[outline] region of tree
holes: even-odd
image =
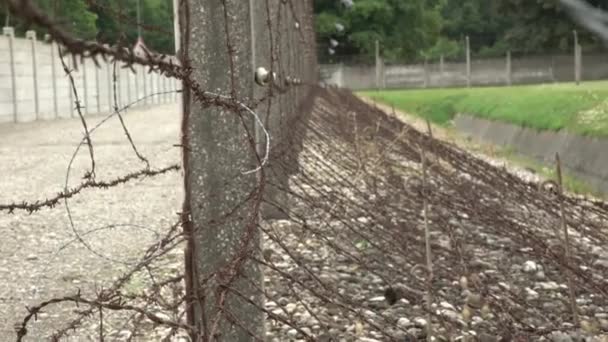
[[[96,14],[90,11],[85,0],[38,0],[37,5],[45,12],[51,14],[62,27],[76,36],[87,39],[91,39],[95,37],[97,30],[95,22],[97,18]],[[34,26],[20,18],[13,18],[9,24],[15,27],[18,34],[23,34],[26,30],[35,29],[41,34],[45,34],[47,31]],[[4,6],[0,12],[3,18],[6,16],[6,9]]]
[[[112,44],[116,43],[119,39],[123,39],[126,43],[133,44],[136,40],[138,35],[137,14],[137,0],[96,0],[90,9],[98,15],[97,24],[99,31],[97,37],[99,41]],[[172,0],[139,0],[141,8],[142,34],[145,43],[152,50],[164,53],[174,53],[173,19]]]
[[[351,7],[345,6],[344,2],[332,0],[315,0],[316,26],[321,59],[331,59],[331,50],[337,55],[361,55],[370,60],[374,54],[376,40],[380,41],[385,59],[392,60],[411,60],[422,56],[422,51],[432,46],[439,36],[441,20],[439,9],[439,2],[435,0],[413,0],[409,1],[393,0],[356,0]]]

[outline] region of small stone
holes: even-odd
[[[565,333],[561,332],[554,332],[550,335],[549,339],[553,342],[574,342],[572,338],[572,337]]]
[[[445,301],[442,301],[440,304],[441,307],[449,310],[456,311],[455,307],[451,304]]]
[[[424,327],[428,324],[427,323],[426,319],[419,317],[417,318],[415,318],[414,321],[415,325],[420,327]]]
[[[286,311],[291,314],[292,313],[296,310],[297,306],[295,303],[290,303],[286,305],[285,308]]]
[[[31,261],[38,260],[38,256],[33,254],[31,254],[27,256],[26,259],[26,260]]]
[[[530,261],[526,261],[523,266],[523,271],[526,273],[532,273],[537,271],[538,270],[538,266],[534,261],[528,260]]]
[[[291,329],[287,331],[287,335],[292,338],[294,338],[298,335],[298,331],[295,329]]]
[[[370,297],[369,302],[381,302],[385,301],[385,297],[383,296],[379,296],[371,298]]]
[[[608,269],[608,259],[599,259],[594,262],[593,261],[593,266],[597,266],[596,267]]]
[[[406,317],[402,317],[398,319],[397,324],[399,327],[403,328],[407,328],[412,326],[412,322],[407,318]]]
[[[554,291],[560,289],[560,285],[557,283],[553,281],[549,282],[538,282],[536,285],[537,288],[547,291]]]
[[[529,288],[525,288],[525,291],[528,299],[533,300],[535,300],[539,298],[540,296],[538,292],[534,291],[534,290]]]
[[[474,308],[481,308],[483,304],[483,297],[479,294],[474,293],[470,292],[467,296],[466,299],[466,303],[470,306]]]
[[[601,329],[606,332],[608,332],[608,320],[606,319],[599,319],[599,322],[598,320]]]
[[[536,272],[534,277],[535,277],[536,280],[540,280],[541,281],[546,279],[546,277],[545,273],[541,270],[540,270]]]

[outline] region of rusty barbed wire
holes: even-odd
[[[303,57],[291,54],[293,50],[315,53],[311,1],[265,0],[271,82],[260,99],[238,99],[230,5],[222,0],[225,39],[231,79],[230,90],[207,92],[193,79],[187,58],[178,65],[173,59],[151,53],[141,56],[120,45],[110,47],[74,38],[37,10],[30,0],[8,0],[13,12],[48,29],[54,39],[75,57],[112,59],[115,83],[117,64],[149,66],[149,70],[182,80],[186,102],[191,93],[196,104],[226,109],[245,125],[245,115],[253,115],[266,138],[264,155],[258,155],[254,132],[244,131],[259,176],[245,198],[216,221],[199,224],[209,230],[236,219],[243,227],[238,250],[218,271],[199,275],[195,267],[198,255],[188,196],[177,221],[144,252],[136,264],[125,265],[126,271],[108,287],[89,295],[75,291],[32,305],[15,327],[18,341],[24,340],[35,321],[46,319],[39,314],[61,306],[82,306],[49,336],[55,342],[83,330],[102,340],[220,341],[219,330],[224,322],[241,328],[252,340],[359,341],[473,340],[524,341],[548,340],[559,334],[597,338],[607,335],[608,257],[602,250],[608,240],[606,225],[608,209],[603,202],[556,193],[552,181],[529,182],[457,147],[411,127],[364,102],[346,90],[324,88],[308,83],[296,88],[284,82],[275,87],[275,77],[285,80]],[[65,189],[54,198],[27,203],[0,205],[0,211],[23,210],[31,214],[43,208],[51,208],[89,188],[107,188],[181,169],[178,164],[155,170],[136,147],[119,110],[114,83],[114,111],[86,133],[75,150],[88,145],[93,159],[91,134],[111,117],[118,116],[132,151],[146,168],[106,182],[88,178],[74,189]],[[231,310],[230,301],[236,299],[266,316],[265,337],[247,327]],[[249,278],[243,269],[250,261],[264,270],[264,283]],[[180,146],[186,163],[190,150],[186,127],[190,113],[185,112]],[[263,305],[235,287],[235,283],[248,282],[264,300]],[[185,247],[184,270],[167,272],[174,260],[170,257]],[[193,323],[194,312],[210,304],[215,308],[212,316]],[[258,221],[263,205],[275,209],[283,218]],[[269,117],[281,112],[290,114],[276,127],[271,127]],[[560,234],[561,222],[571,234],[569,244],[565,247]],[[574,318],[568,297],[572,291],[580,320]],[[244,207],[252,208],[253,217],[238,217],[237,212]],[[137,278],[145,285],[133,291],[127,284]],[[287,102],[298,91],[306,92],[295,105]],[[255,108],[266,104],[266,117],[261,119]],[[235,181],[249,172],[234,170]],[[254,243],[261,236],[263,247]],[[286,29],[298,23],[298,30]],[[78,103],[76,86],[72,88]],[[118,324],[118,331],[108,331]]]

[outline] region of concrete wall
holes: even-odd
[[[3,35],[0,39],[0,123],[13,122],[26,122],[36,120],[47,120],[77,116],[75,108],[75,97],[68,78],[63,69],[58,53],[57,46],[37,39],[33,31],[28,32],[27,38],[13,37],[12,28],[4,28]],[[72,74],[74,79],[83,114],[88,115],[100,113],[107,113],[113,110],[114,98],[113,65],[100,59],[98,68],[91,60],[76,60],[76,65],[72,65],[74,61],[69,55],[64,59],[72,69],[77,69]],[[157,73],[148,73],[142,66],[134,66],[135,72],[118,63],[117,67],[116,97],[119,108],[143,98],[133,107],[173,102],[177,100],[177,93],[171,93],[151,96],[152,94],[177,90],[178,84],[175,79],[169,79]]]
[[[604,193],[608,193],[608,156],[605,152],[608,148],[608,140],[581,136],[565,132],[538,131],[510,124],[478,118],[466,115],[457,115],[454,121],[455,126],[458,131],[467,135],[475,140],[500,146],[512,148],[519,153],[549,165],[555,165],[555,154],[559,152],[564,168],[569,172]]]
[[[512,84],[530,84],[574,81],[574,57],[569,55],[552,56],[512,57],[510,73],[507,64],[507,58],[475,59],[471,60],[471,86],[508,85],[510,79]],[[421,63],[408,65],[385,65],[382,83],[388,88],[460,87],[467,85],[466,62],[446,62],[442,65],[438,62],[425,64]],[[372,89],[376,88],[376,71],[375,66],[322,65],[321,70],[321,79],[326,83],[357,90]],[[595,80],[608,79],[608,60],[604,54],[588,54],[582,56],[582,80]]]

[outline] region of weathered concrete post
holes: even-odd
[[[147,73],[145,67],[146,66],[141,66],[140,69],[142,81],[143,93],[144,101],[143,99],[143,104],[146,105],[147,105],[149,101],[148,98],[148,90]]]
[[[106,67],[106,72],[107,90],[108,108],[109,112],[113,112],[113,88],[112,65],[109,61],[105,63]]]
[[[67,87],[66,87],[68,94],[70,112],[70,116],[71,118],[75,117],[76,113],[75,98],[73,91],[73,88],[72,88],[70,79],[66,77]],[[66,58],[66,61],[65,62],[68,69],[69,70],[74,70],[73,59],[68,56],[67,59],[66,54],[65,50],[60,50],[59,54],[65,58]]]
[[[381,81],[380,77],[381,67],[380,46],[379,42],[377,39],[375,42],[375,62],[376,82],[376,89],[380,89],[381,85]]]
[[[440,75],[440,85],[443,86],[444,86],[444,74],[445,68],[444,55],[440,55],[439,65]]]
[[[100,78],[99,71],[100,67],[96,65],[95,65],[94,69],[95,71],[94,75],[95,79],[95,93],[96,109],[96,113],[101,113],[101,105],[100,100],[101,102],[100,89]]]
[[[184,95],[185,109],[183,127],[187,145],[184,150],[185,208],[190,211],[187,231],[191,234],[192,269],[196,270],[196,278],[191,280],[190,288],[205,296],[203,307],[194,304],[193,322],[203,334],[219,334],[222,341],[252,341],[264,337],[264,314],[248,300],[261,307],[264,298],[258,288],[264,283],[259,265],[246,256],[257,254],[260,239],[257,229],[257,204],[255,192],[259,184],[255,172],[246,173],[258,167],[255,156],[254,129],[254,117],[246,111],[239,110],[237,104],[233,107],[203,106],[188,92]],[[225,96],[234,96],[236,101],[247,104],[253,95],[254,73],[251,62],[251,43],[249,2],[241,0],[209,0],[189,2],[190,25],[188,30],[186,25],[181,26],[181,35],[190,40],[188,56],[193,69],[192,77],[198,81],[202,89],[211,89]],[[234,320],[242,324],[245,328],[230,323],[225,315],[228,311]],[[245,256],[240,263],[234,258]],[[221,300],[223,310],[217,308]],[[229,274],[237,274],[233,279]],[[215,275],[204,282],[211,275]]]
[[[506,55],[506,82],[508,86],[511,86],[512,84],[512,66],[511,51],[509,50]]]
[[[33,30],[28,30],[26,33],[26,38],[30,40],[31,42],[32,67],[34,99],[35,105],[35,117],[37,121],[39,119],[40,111],[39,99],[38,82],[38,73],[37,68],[38,70],[37,53],[37,43],[36,32]]]
[[[469,36],[466,36],[465,42],[466,46],[466,75],[467,87],[471,87],[471,58],[470,45],[470,41]]]
[[[426,58],[425,57],[423,66],[424,68],[424,88],[428,88],[430,84],[430,77],[429,72],[428,59]]]
[[[578,86],[580,83],[581,70],[580,65],[580,47],[578,41],[578,35],[576,30],[573,30],[574,42],[574,71],[575,81]]]
[[[53,94],[53,102],[54,118],[58,118],[59,114],[58,105],[57,78],[56,65],[57,61],[55,57],[55,53],[56,47],[55,42],[51,40],[51,36],[48,34],[45,35],[45,40],[50,42],[51,67],[52,86]]]
[[[16,76],[14,54],[14,27],[3,27],[3,34],[8,41],[9,51],[9,60],[10,66],[9,66],[11,77],[12,96],[13,114],[13,121],[16,122],[18,121],[18,109],[17,86]]]
[[[129,69],[125,69],[125,76],[127,91],[127,98],[126,103],[122,104],[124,105],[128,105],[131,104],[133,100],[132,96],[131,85],[131,70]]]
[[[135,93],[135,98],[134,96],[135,101],[137,101],[141,99],[139,81],[139,73],[137,73],[137,69],[135,67],[134,69],[135,71],[133,72]],[[137,103],[137,106],[139,106],[139,103]]]
[[[82,114],[89,114],[89,88],[86,65],[86,60],[82,58],[81,72],[82,70],[83,78],[83,88],[84,98],[80,100],[82,101],[80,105],[84,107],[84,113]]]

